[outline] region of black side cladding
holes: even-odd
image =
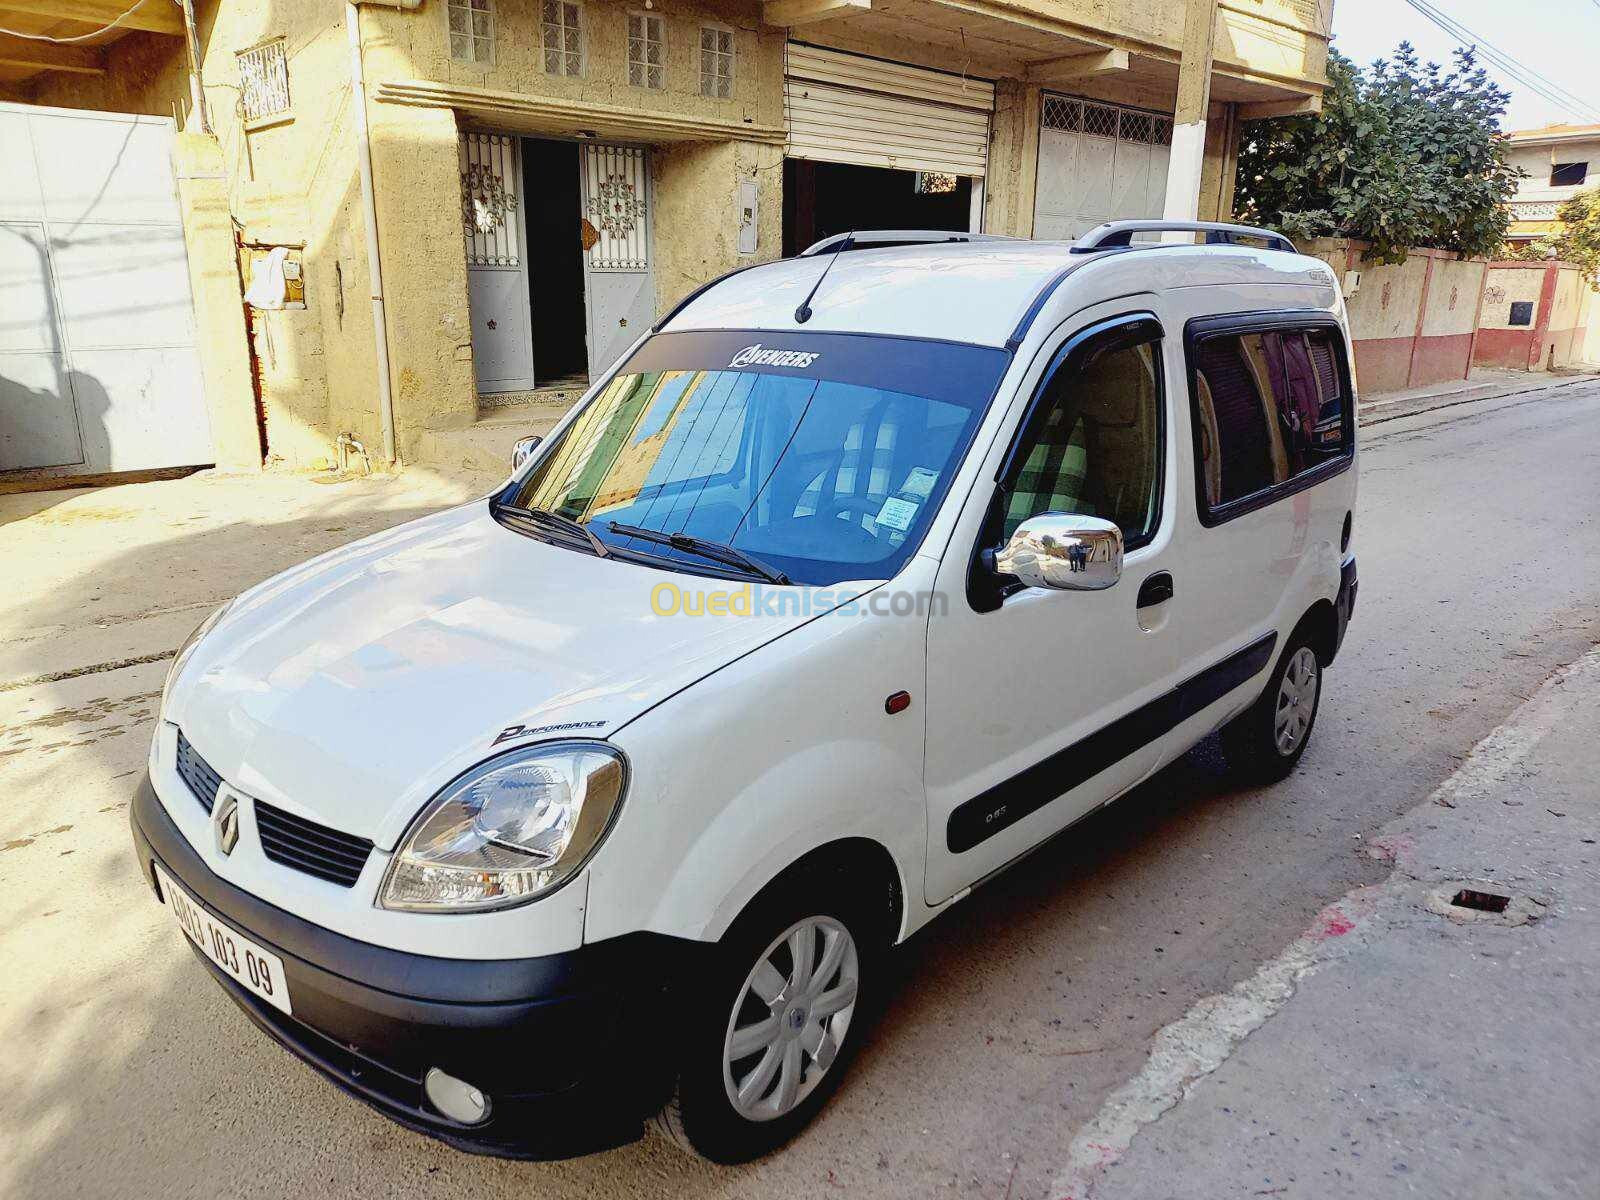
[[[951,852],[963,853],[1042,808],[1164,734],[1260,673],[1269,664],[1278,635],[1273,631],[1168,692],[957,807],[947,822],[947,845]]]

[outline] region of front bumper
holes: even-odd
[[[145,775],[130,808],[133,839],[141,869],[159,897],[152,859],[213,914],[281,957],[294,1009],[293,1018],[254,998],[194,951],[236,1003],[270,1036],[345,1090],[402,1124],[472,1151],[524,1158],[564,1157],[608,1148],[639,1137],[644,1117],[659,1108],[670,1094],[672,1067],[659,1048],[673,1044],[674,976],[693,969],[704,945],[656,934],[637,933],[539,959],[448,960],[393,950],[335,934],[235,887],[208,869],[171,821]],[[435,1066],[478,1087],[493,1100],[488,1120],[464,1126],[433,1110],[423,1095],[422,1076]]]

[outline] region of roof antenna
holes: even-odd
[[[806,323],[814,313],[810,303],[840,254],[852,249],[854,233],[852,229],[833,250],[833,255],[806,297],[794,312],[794,320],[800,324]]]

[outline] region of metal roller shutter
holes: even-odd
[[[934,171],[981,178],[986,174],[990,120],[994,105],[994,86],[991,82],[790,42],[786,48],[785,109],[789,157],[906,170]]]

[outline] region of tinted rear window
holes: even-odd
[[[1330,326],[1300,329],[1275,329],[1207,334],[1193,347],[1195,433],[1200,493],[1208,509],[1215,510],[1286,483],[1345,456],[1350,448],[1349,396],[1341,364],[1344,352],[1338,332]]]

